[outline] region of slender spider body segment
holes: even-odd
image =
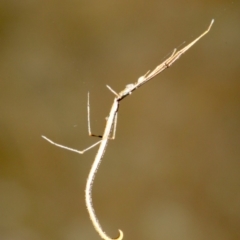
[[[148,72],[144,75],[138,78],[137,82],[127,85],[122,91],[118,93],[114,91],[111,87],[107,86],[107,87],[115,96],[106,124],[104,132],[102,136],[98,135],[92,134],[90,124],[90,115],[89,92],[88,95],[88,102],[87,106],[88,114],[88,132],[90,136],[100,137],[102,139],[82,151],[67,147],[63,145],[54,142],[48,138],[44,136],[42,136],[45,140],[58,147],[81,154],[89,150],[98,145],[100,145],[95,158],[88,176],[85,191],[85,198],[87,209],[94,227],[99,234],[102,239],[107,240],[113,240],[115,239],[109,237],[103,230],[99,222],[94,210],[92,202],[92,188],[95,176],[104,154],[108,141],[115,138],[117,121],[117,116],[119,108],[119,104],[123,99],[129,95],[138,88],[172,65],[175,61],[179,59],[182,54],[183,54],[205,35],[209,32],[213,24],[214,20],[212,20],[207,30],[189,44],[178,51],[174,50],[170,57],[165,60],[164,62],[159,65],[153,70]],[[119,229],[119,236],[116,240],[123,240],[123,232]]]

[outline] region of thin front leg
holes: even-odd
[[[98,135],[92,134],[91,130],[90,117],[90,94],[88,91],[88,102],[87,106],[88,114],[88,130],[89,136],[97,137],[102,138],[102,135]],[[113,134],[112,136],[107,139],[114,140],[115,138],[116,131],[117,119],[117,112],[116,115],[114,119]],[[110,86],[109,89],[111,89]]]
[[[79,154],[82,154],[87,151],[91,149],[101,143],[102,140],[99,141],[95,143],[89,147],[83,150],[82,151],[71,148],[60,144],[54,142],[45,136],[42,136],[42,138],[43,138],[49,142],[50,143],[56,146],[70,151],[75,152]]]
[[[119,96],[120,95],[109,86],[107,84],[106,86],[118,99]]]
[[[90,94],[88,91],[88,102],[87,106],[88,116],[88,130],[89,136],[97,137],[102,138],[102,135],[98,135],[92,134],[91,130],[90,121]]]

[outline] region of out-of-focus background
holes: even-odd
[[[0,0],[0,7],[0,240],[96,240],[100,238],[94,230],[85,206],[84,191],[87,176],[96,153],[97,147],[81,156],[56,147],[41,139],[42,134],[57,142],[78,149],[84,149],[98,140],[87,136],[87,92],[90,91],[92,131],[97,134],[102,134],[114,96],[106,87],[106,83],[118,92],[164,60],[176,47],[181,48],[205,31],[213,17],[215,22],[211,31],[169,69],[122,101],[119,113],[116,140],[110,142],[93,186],[93,202],[96,213],[104,230],[112,237],[117,237],[119,228],[124,231],[124,239],[173,240],[240,240],[240,51],[240,2],[225,0],[205,1],[201,0],[187,1],[182,0],[114,1],[84,1],[80,0],[60,1]]]

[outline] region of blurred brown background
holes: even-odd
[[[124,100],[121,104],[118,121],[116,140],[110,142],[93,187],[93,203],[103,229],[112,237],[117,237],[117,228],[124,231],[124,239],[173,240],[240,240],[240,230],[240,74],[240,2],[225,0],[206,1],[200,0],[188,1],[184,0],[116,1],[84,1],[80,0],[60,1],[0,0],[0,196],[0,240],[100,240],[90,221],[84,200],[84,190],[87,176],[96,153],[97,147],[81,156],[53,146],[40,137],[45,135],[57,142],[74,148],[83,149],[98,140],[87,136],[87,92],[90,91],[92,130],[97,134],[102,134],[114,95],[106,88],[106,83],[119,93],[126,84],[134,82],[147,71],[163,61],[172,50],[183,43],[187,44],[206,30],[212,18],[216,20],[210,33],[206,36],[169,69]]]

